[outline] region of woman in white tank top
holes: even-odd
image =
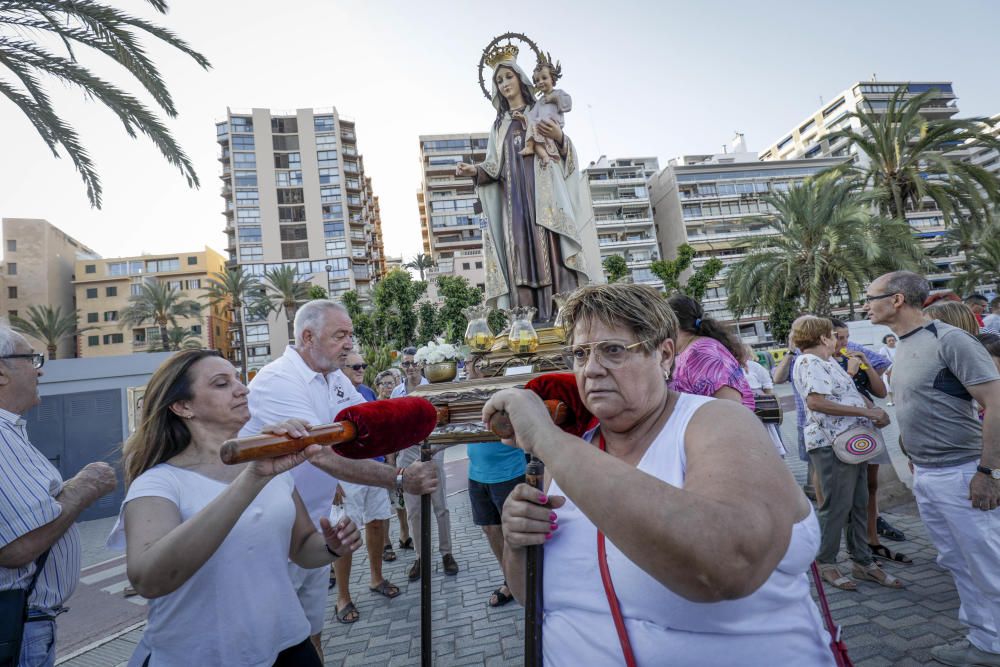
[[[504,508],[505,575],[516,598],[525,600],[525,546],[545,544],[543,651],[546,665],[622,665],[629,650],[637,665],[834,665],[828,636],[812,598],[806,573],[820,544],[817,518],[755,416],[734,402],[671,392],[664,381],[673,363],[676,319],[657,290],[640,284],[593,285],[576,291],[562,311],[571,344],[566,353],[584,404],[600,423],[582,439],[556,429],[537,394],[521,390],[500,391],[484,407],[484,419],[506,410],[514,426],[516,445],[542,459],[546,465],[546,492],[522,484],[513,491]],[[598,530],[605,535],[607,569],[625,632],[617,632],[598,554]]]

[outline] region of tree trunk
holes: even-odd
[[[286,315],[288,331],[288,341],[294,341],[294,318],[297,310],[297,306],[291,306],[285,305],[284,309]]]
[[[56,360],[57,356],[57,346],[54,344],[47,345],[48,360],[51,361]]]
[[[233,314],[233,318],[239,338],[240,343],[239,347],[240,355],[241,381],[247,383],[248,368],[247,355],[247,346],[242,321],[242,302],[234,302]],[[232,338],[230,335],[230,342],[232,345]]]
[[[160,333],[161,339],[162,351],[170,351],[169,342],[168,332],[165,323],[158,322]]]

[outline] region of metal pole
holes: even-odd
[[[421,667],[432,667],[432,652],[431,648],[432,630],[431,568],[430,556],[431,552],[431,527],[430,518],[432,510],[430,494],[423,494],[420,499],[421,507],[420,535],[421,541],[420,549],[421,605]],[[421,446],[421,461],[426,462],[431,460],[431,448],[429,443],[426,439]]]
[[[526,553],[526,582],[525,627],[525,663],[525,667],[542,667],[543,663],[542,640],[543,606],[543,562],[544,556],[543,545],[529,546]],[[540,490],[544,490],[544,465],[542,461],[532,456],[526,468],[526,483]]]

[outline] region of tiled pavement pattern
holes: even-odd
[[[858,592],[848,592],[826,587],[835,620],[840,623],[853,661],[860,667],[937,665],[929,656],[929,648],[962,636],[962,629],[957,620],[958,599],[951,577],[934,563],[936,553],[911,503],[884,514],[891,522],[907,534],[908,542],[887,544],[910,555],[915,561],[911,566],[890,565],[886,568],[906,583],[906,590],[890,590],[871,583],[860,583]],[[449,498],[456,554],[461,570],[457,577],[443,576],[439,559],[434,562],[434,664],[439,665],[519,665],[523,661],[523,613],[514,602],[501,609],[489,609],[485,601],[500,581],[499,569],[480,531],[472,524],[467,495],[462,491]],[[371,595],[367,587],[367,555],[356,555],[351,589],[362,619],[352,625],[340,625],[333,616],[334,594],[332,590],[324,637],[324,651],[327,665],[410,665],[419,664],[419,582],[408,582],[405,574],[413,559],[413,552],[396,550],[400,557],[395,563],[385,563],[384,574],[402,589],[402,595],[391,601]],[[142,630],[138,629],[61,663],[73,667],[105,667],[121,665],[127,660]],[[782,430],[786,443],[794,443],[794,413],[788,409]],[[801,484],[805,467],[791,451],[787,462]]]

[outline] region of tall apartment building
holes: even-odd
[[[213,274],[225,271],[226,257],[207,247],[203,251],[100,259],[81,259],[76,261],[74,286],[80,318],[79,357],[90,357],[118,355],[161,350],[162,346],[159,326],[150,320],[138,327],[123,327],[119,315],[129,304],[130,297],[140,293],[142,284],[148,281],[160,281],[180,292],[183,298],[199,301],[203,306],[201,316],[178,319],[178,326],[190,329],[202,348],[217,349],[228,357],[230,352],[227,332],[230,324],[230,314],[223,305],[210,306],[202,297],[207,293],[208,281]]]
[[[99,254],[43,219],[4,218],[2,222],[3,250],[3,264],[0,276],[0,315],[27,317],[28,306],[42,306],[61,307],[64,314],[76,311],[73,286],[75,264],[79,258],[97,259]],[[57,358],[75,357],[76,343],[74,337],[66,337],[57,348]],[[36,351],[46,350],[44,341],[28,339]]]
[[[848,118],[848,113],[864,111],[877,113],[886,109],[890,99],[901,87],[905,90],[903,98],[908,99],[925,92],[936,91],[920,110],[925,118],[950,118],[959,112],[951,82],[870,81],[857,83],[834,97],[832,102],[815,110],[760,155],[761,161],[824,157],[844,157],[851,155],[852,159],[865,160],[865,155],[856,155],[845,139],[838,139],[831,142],[828,136],[832,132],[849,127],[861,131],[861,125],[857,119]]]
[[[485,287],[485,276],[483,265],[482,234],[483,218],[474,211],[478,200],[471,177],[455,177],[455,167],[459,162],[478,163],[485,160],[488,138],[488,133],[424,135],[419,137],[423,181],[417,195],[424,254],[432,257],[435,267],[425,274],[432,285],[438,275],[455,275],[464,277],[474,286]]]
[[[251,274],[263,276],[266,271],[283,265],[295,267],[302,278],[325,288],[333,299],[353,288],[363,300],[369,297],[372,282],[381,274],[377,267],[382,250],[375,245],[376,204],[357,147],[355,122],[340,115],[335,108],[282,112],[259,108],[244,112],[228,110],[226,120],[216,124],[222,167],[222,195],[224,200],[230,265],[241,265]],[[252,371],[282,353],[289,339],[285,314],[277,312],[266,321],[245,318],[245,335],[248,346],[248,366]]]
[[[583,172],[589,185],[591,203],[594,214],[601,263],[609,255],[618,255],[624,258],[634,282],[643,282],[661,286],[661,282],[650,270],[651,263],[663,257],[664,251],[657,234],[647,182],[659,172],[659,163],[656,157],[637,157],[612,159],[602,156],[599,160],[590,164]]]
[[[772,228],[757,217],[773,212],[773,208],[761,199],[766,194],[786,190],[810,176],[843,162],[844,158],[831,158],[758,162],[756,153],[743,152],[724,154],[683,156],[669,161],[669,165],[650,180],[649,188],[655,213],[654,217],[667,257],[675,257],[678,246],[686,242],[695,249],[694,267],[700,266],[714,256],[727,265],[746,256],[747,246],[754,239],[775,234]],[[767,341],[766,313],[744,316],[737,322],[726,306],[727,293],[722,280],[715,280],[703,300],[705,311],[718,320],[731,323],[744,340],[750,344]],[[717,278],[722,279],[728,270],[724,268]]]
[[[848,117],[849,113],[862,111],[879,113],[887,108],[890,98],[902,88],[904,100],[929,91],[935,91],[921,109],[921,114],[928,119],[950,118],[959,113],[956,96],[951,82],[870,81],[856,83],[832,98],[832,102],[815,110],[761,154],[760,159],[766,161],[821,157],[847,158],[862,166],[867,163],[867,156],[858,152],[844,137],[830,141],[829,135],[836,130],[848,128],[861,132],[863,128],[858,120]],[[907,212],[906,218],[926,247],[933,247],[946,228],[943,216],[928,198],[923,210]],[[962,256],[934,257],[938,270],[927,276],[933,287],[945,287],[953,276],[951,265],[961,260]],[[962,159],[964,152],[955,152],[954,159]]]

